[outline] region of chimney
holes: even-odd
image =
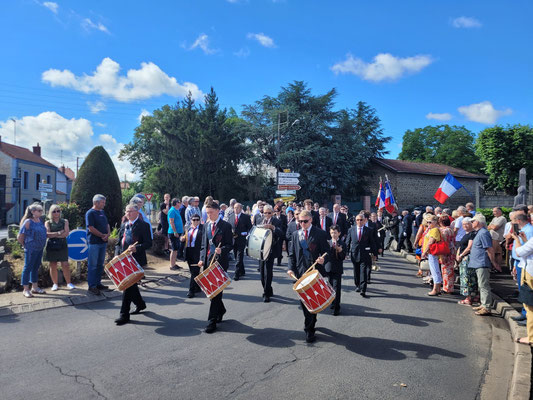
[[[33,153],[39,156],[41,156],[41,148],[38,142],[37,145],[38,146],[33,146]]]

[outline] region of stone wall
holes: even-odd
[[[514,197],[506,195],[480,195],[480,202],[479,207],[482,208],[507,207],[512,207],[514,204]]]

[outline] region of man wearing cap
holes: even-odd
[[[477,232],[472,245],[468,267],[475,269],[478,281],[478,285],[480,293],[480,307],[474,307],[476,315],[482,316],[491,315],[491,305],[492,301],[490,282],[490,270],[491,266],[496,267],[496,263],[494,251],[492,244],[492,238],[489,232],[486,228],[486,219],[480,212],[472,218],[472,226]]]

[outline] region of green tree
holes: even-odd
[[[445,125],[429,126],[406,131],[403,138],[402,150],[397,158],[402,160],[437,163],[443,164],[473,172],[480,172],[482,168],[482,164],[475,155],[474,134],[463,126],[450,126],[446,124]]]
[[[106,202],[105,211],[111,227],[119,224],[123,214],[122,203],[122,197],[119,178],[117,172],[111,159],[105,149],[101,146],[96,146],[85,159],[80,168],[71,193],[71,201],[79,205],[82,215],[93,206],[92,199],[95,194],[102,194],[107,198]]]
[[[487,184],[488,188],[503,190],[510,194],[515,194],[518,186],[518,177],[520,168],[526,168],[527,176],[532,176],[533,172],[533,160],[532,156],[533,148],[533,128],[528,125],[519,125],[497,126],[486,129],[480,132],[476,141],[476,153],[485,165],[485,172],[489,177]]]

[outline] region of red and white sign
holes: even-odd
[[[153,196],[153,193],[147,193],[143,194],[145,195],[147,201],[150,202]]]
[[[301,188],[301,186],[297,185],[278,185],[278,190],[300,190]]]

